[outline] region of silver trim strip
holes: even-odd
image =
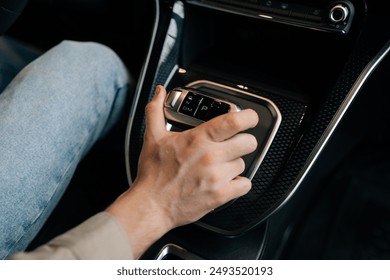
[[[158,0],[156,0],[156,19],[155,23],[154,30],[150,44],[148,56],[146,61],[144,65],[145,66],[145,70],[142,74],[142,79],[137,86],[136,92],[132,107],[130,112],[129,123],[127,128],[125,144],[125,153],[126,171],[128,182],[131,187],[133,180],[131,172],[130,153],[131,130],[132,130],[133,121],[137,107],[138,102],[146,73],[147,66],[148,66],[155,39],[158,27],[159,17],[159,5]],[[170,73],[165,82],[164,86],[167,86],[177,70],[180,69],[176,63],[172,68]],[[170,41],[171,37],[168,29],[162,51],[160,52],[163,53],[166,49],[166,48],[170,49],[172,47],[171,42],[167,42],[167,37]],[[174,3],[180,5],[185,5],[179,0]],[[177,6],[182,9],[176,12],[184,12],[184,7]],[[173,12],[175,12],[175,5],[173,7]],[[161,63],[161,56],[160,60],[158,68]],[[170,26],[172,26],[172,22],[171,20]],[[175,30],[175,28],[172,29]]]
[[[204,259],[200,257],[175,244],[173,244],[169,243],[163,247],[157,255],[155,259],[158,260],[164,260],[164,256],[165,257],[170,254],[174,255],[184,260],[202,260]]]
[[[158,24],[160,16],[159,7],[159,0],[155,0],[155,5],[156,13],[154,25],[150,43],[149,48],[146,59],[143,65],[138,83],[136,88],[134,97],[132,105],[130,111],[129,120],[126,133],[125,140],[125,154],[126,172],[129,185],[133,184],[132,183],[129,152],[131,133],[133,122],[139,99],[148,67],[158,28]]]
[[[367,65],[359,76],[337,112],[330,123],[318,142],[308,158],[307,162],[301,171],[296,181],[295,186],[282,203],[267,215],[264,219],[266,219],[286,204],[287,202],[293,195],[301,184],[316,161],[343,117],[364,84],[371,74],[390,51],[390,39],[385,45],[379,52]]]

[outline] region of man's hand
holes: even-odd
[[[149,247],[152,243],[172,228],[196,221],[209,212],[229,201],[245,194],[251,189],[251,183],[249,179],[239,176],[246,169],[242,156],[255,151],[257,144],[255,137],[242,132],[257,125],[258,115],[250,109],[224,114],[185,132],[167,132],[163,109],[163,105],[166,95],[166,90],[158,85],[154,99],[146,106],[146,129],[144,137],[144,142],[139,161],[137,177],[132,187],[106,210],[112,214],[121,222],[128,234],[136,257]]]

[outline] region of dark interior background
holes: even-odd
[[[388,95],[389,59],[373,85],[355,102],[354,109],[350,111],[305,183],[306,186],[317,184],[307,199],[304,186],[293,201],[299,204],[301,196],[310,201],[292,221],[291,233],[286,240],[268,240],[279,244],[264,254],[263,258],[307,259],[390,259],[390,209],[388,205],[390,198],[390,120],[387,114]],[[30,0],[22,14],[6,35],[30,44],[44,51],[65,39],[100,42],[113,48],[123,59],[137,81],[147,52],[154,15],[154,7],[151,0],[134,1],[122,0]],[[296,81],[303,78],[293,69],[283,67],[283,62],[288,61],[299,64],[301,54],[311,54],[315,56],[329,46],[334,47],[321,57],[319,63],[332,63],[332,55],[338,46],[330,43],[343,41],[330,35],[319,36],[311,46],[295,39],[294,35],[303,38],[309,33],[316,39],[317,34],[295,29],[293,37],[291,28],[264,22],[258,22],[264,32],[258,33],[254,28],[246,28],[254,21],[245,19],[240,22],[229,20],[230,15],[219,15],[227,25],[212,22],[216,36],[207,46],[195,46],[187,50],[203,55],[186,56],[190,60],[183,60],[183,64],[207,68],[210,64],[227,72],[230,66],[250,61],[247,65],[240,65],[250,74],[258,63],[264,63],[263,71],[257,72],[268,81],[278,73],[287,88],[293,92],[302,92],[308,102],[316,102],[326,88],[316,89],[316,84],[327,79],[316,60],[308,61],[301,69],[313,78],[306,84],[299,83],[298,88]],[[109,135],[95,146],[91,152],[81,163],[68,190],[48,221],[28,249],[32,249],[80,223],[105,207],[120,193],[127,188],[127,182],[124,158],[124,139],[128,115],[128,110],[118,125]],[[222,47],[231,42],[232,32],[240,40],[233,41],[231,48],[242,51],[242,56],[232,60],[228,49]],[[376,5],[369,5],[369,13],[381,17],[387,17],[388,3],[384,3],[386,9]],[[245,56],[259,49],[268,60],[257,61]],[[283,211],[295,210],[293,203],[274,217],[273,222],[284,215]],[[271,40],[277,48],[261,44],[265,40]],[[346,55],[350,44],[346,43],[340,56]],[[328,77],[334,80],[339,68]],[[201,27],[187,26],[188,30]],[[191,16],[197,17],[196,8]],[[280,232],[286,229],[273,227]],[[368,0],[368,4],[380,1]],[[272,63],[275,57],[279,64]],[[378,29],[388,28],[379,25]],[[274,80],[273,85],[281,81]],[[267,56],[271,52],[273,57]]]

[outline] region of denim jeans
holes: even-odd
[[[18,251],[23,251],[36,235],[60,199],[71,179],[79,162],[98,139],[108,132],[121,114],[131,80],[126,67],[120,59],[111,49],[98,43],[86,42],[63,41],[24,67],[4,90],[0,95],[0,260]]]

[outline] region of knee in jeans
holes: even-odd
[[[107,66],[107,63],[112,64],[112,62],[117,63],[123,63],[112,49],[107,46],[97,42],[84,42],[80,41],[64,40],[54,48],[59,51],[64,55],[69,56],[70,61],[79,61],[85,62],[91,65],[98,63],[102,63],[102,64]]]

